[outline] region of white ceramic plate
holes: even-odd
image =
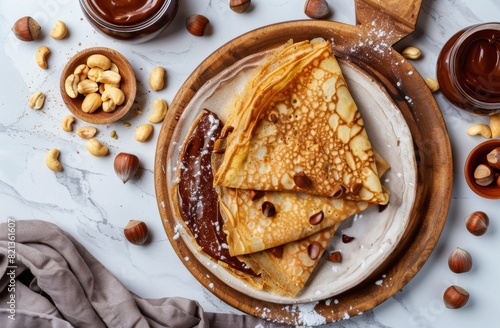
[[[181,217],[176,217],[176,238],[181,237],[196,258],[211,272],[229,286],[256,299],[277,303],[289,304],[309,302],[328,298],[343,292],[357,285],[368,277],[384,262],[397,246],[407,226],[415,198],[416,184],[416,166],[412,139],[410,131],[401,113],[385,90],[372,78],[351,63],[339,60],[342,70],[351,92],[361,112],[372,145],[390,165],[391,169],[383,176],[382,181],[391,194],[389,205],[380,213],[377,205],[343,222],[329,246],[329,250],[341,250],[343,262],[334,264],[322,258],[305,287],[295,298],[285,297],[254,289],[235,277],[205,255],[199,252],[197,245]],[[180,118],[172,137],[172,147],[169,148],[167,174],[167,184],[171,189],[175,181],[178,157],[191,126],[203,108],[207,108],[225,121],[222,111],[236,93],[242,90],[251,73],[263,58],[265,54],[256,54],[243,59],[205,83],[191,100]],[[349,243],[342,243],[341,238],[342,233],[356,238]],[[178,207],[171,198],[173,209]]]

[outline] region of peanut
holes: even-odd
[[[48,67],[48,65],[47,58],[50,53],[50,51],[48,47],[44,46],[40,46],[37,50],[35,58],[38,66],[43,69],[47,69]]]
[[[107,57],[101,54],[96,54],[89,56],[87,60],[87,65],[91,68],[99,68],[103,70],[108,70],[111,66],[111,60]]]
[[[69,132],[73,131],[73,125],[75,121],[75,119],[72,115],[68,115],[64,117],[61,124],[63,131]]]
[[[108,84],[119,84],[121,80],[121,78],[120,74],[117,73],[110,70],[108,70],[101,72],[98,76],[96,82]]]
[[[140,142],[144,142],[148,140],[152,133],[154,128],[153,125],[149,124],[146,123],[141,125],[136,128],[135,135],[134,135],[136,140]]]
[[[165,84],[166,72],[164,68],[159,66],[158,66],[154,68],[150,74],[149,80],[149,84],[152,90],[157,91],[158,91],[164,88]]]
[[[72,74],[66,78],[65,83],[65,90],[68,96],[73,99],[78,97],[78,84],[80,80],[79,79],[78,75]]]
[[[419,59],[422,55],[422,53],[420,49],[416,47],[411,46],[406,48],[401,52],[401,54],[404,58],[411,59]]]
[[[97,82],[95,82],[89,79],[86,79],[78,83],[77,89],[78,93],[85,95],[92,93],[95,93],[99,90]]]
[[[491,116],[490,119],[489,125],[492,133],[492,138],[496,138],[500,137],[500,113],[498,113],[496,114]]]
[[[485,124],[474,124],[476,125],[472,125],[467,131],[467,134],[471,136],[481,135],[482,136],[485,138],[491,138],[492,135],[491,130],[489,126]]]
[[[148,121],[152,123],[158,123],[162,121],[166,115],[168,107],[167,103],[164,99],[161,98],[157,99],[153,102],[153,113],[148,117]]]
[[[107,155],[109,151],[108,147],[100,143],[97,139],[91,139],[87,142],[86,147],[90,154],[91,154],[97,157],[102,157]]]
[[[66,36],[68,31],[67,27],[65,23],[59,20],[58,19],[55,23],[55,27],[51,29],[50,36],[53,38],[57,40],[61,40],[62,39]]]
[[[118,88],[112,87],[110,87],[103,92],[101,98],[103,111],[108,112],[109,112],[113,111],[116,107],[117,106],[122,105],[125,100],[125,96],[122,90]]]
[[[83,127],[79,127],[76,132],[78,136],[82,137],[80,138],[88,139],[92,138],[97,134],[97,130],[95,127],[91,126],[81,126]]]
[[[87,95],[86,95],[82,103],[81,108],[85,113],[92,113],[99,108],[102,104],[101,96],[97,93],[91,93]]]
[[[425,79],[425,81],[427,85],[431,91],[432,92],[437,92],[440,88],[438,81],[432,78],[429,77]]]
[[[58,159],[60,153],[59,150],[54,148],[55,149],[50,149],[46,155],[45,159],[47,167],[51,170],[55,172],[59,172],[63,169],[61,164],[59,160]]]
[[[80,65],[76,67],[73,74],[79,78],[79,81],[83,81],[83,80],[87,79],[88,74],[90,69],[86,64],[80,64]]]
[[[33,93],[29,100],[27,106],[33,109],[40,109],[43,107],[45,99],[45,95],[41,92],[39,91],[35,91],[37,92]]]

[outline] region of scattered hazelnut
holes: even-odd
[[[27,41],[27,42],[35,40],[39,37],[41,28],[39,24],[32,17],[26,16],[17,20],[11,29],[17,38],[23,41]]]
[[[487,186],[491,184],[494,181],[495,177],[493,170],[488,166],[484,164],[479,164],[474,171],[474,177],[476,184],[477,184],[481,186]]]
[[[306,0],[304,8],[304,13],[309,17],[315,19],[320,19],[325,17],[330,14],[330,12],[327,1],[325,0]]]
[[[230,9],[238,13],[242,13],[250,6],[251,2],[251,0],[230,0]]]
[[[481,211],[476,211],[466,218],[466,227],[468,231],[472,234],[476,236],[480,236],[484,234],[487,230],[489,225],[489,218],[487,214]]]
[[[497,147],[487,154],[486,158],[489,165],[494,168],[500,170],[500,147]]]
[[[148,240],[149,234],[147,226],[144,222],[136,220],[130,220],[124,229],[124,234],[127,240],[131,243],[135,245],[142,245]]]
[[[122,152],[117,155],[114,160],[114,168],[115,172],[120,179],[125,183],[137,173],[139,166],[139,161],[138,157],[132,154]]]
[[[443,297],[444,302],[446,307],[450,309],[457,309],[462,307],[468,302],[469,298],[469,294],[467,291],[460,287],[455,285],[452,285],[445,290]]]
[[[206,34],[207,31],[209,26],[209,22],[208,18],[202,15],[198,14],[196,14],[189,16],[186,20],[186,27],[189,33],[193,34],[192,35],[200,37]]]
[[[456,273],[464,273],[470,271],[472,267],[472,259],[470,254],[466,251],[462,249],[457,247],[450,255],[448,259],[448,263],[450,270]]]

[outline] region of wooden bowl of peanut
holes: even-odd
[[[118,120],[128,113],[134,102],[137,88],[134,70],[125,57],[115,50],[103,47],[96,47],[83,50],[70,59],[63,69],[60,79],[60,90],[63,100],[68,108],[76,117],[93,124],[107,124]]]

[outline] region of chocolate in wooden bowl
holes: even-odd
[[[159,135],[155,163],[155,186],[159,210],[167,236],[180,259],[195,277],[210,291],[229,304],[249,314],[275,321],[296,325],[310,325],[304,318],[314,312],[315,317],[323,318],[322,323],[332,322],[370,310],[396,293],[414,277],[429,257],[439,238],[447,217],[452,188],[453,172],[450,142],[440,110],[432,94],[422,78],[411,64],[392,49],[392,45],[413,31],[421,1],[407,1],[404,5],[391,1],[375,6],[369,1],[357,0],[356,7],[358,26],[353,26],[325,21],[294,21],[267,26],[247,33],[225,44],[211,55],[190,75],[173,100]],[[415,200],[409,215],[409,221],[396,250],[363,281],[338,295],[311,303],[303,308],[298,303],[284,304],[260,300],[227,285],[224,280],[217,278],[197,259],[183,239],[178,237],[173,205],[167,180],[169,153],[175,145],[171,141],[178,122],[191,99],[204,84],[215,76],[243,58],[281,45],[288,41],[291,35],[296,42],[321,37],[334,40],[334,52],[339,59],[350,61],[371,77],[375,83],[382,86],[397,105],[408,126],[414,143],[417,175]],[[384,35],[384,40],[373,39],[373,35]],[[377,22],[376,32],[371,23]],[[370,40],[380,42],[373,45]]]
[[[106,124],[114,122],[125,116],[131,108],[135,100],[137,84],[134,70],[126,58],[121,54],[115,50],[104,47],[92,47],[79,52],[71,58],[65,66],[61,74],[60,81],[60,90],[63,101],[71,112],[78,118],[89,123],[96,124]],[[120,88],[125,93],[125,100],[123,104],[118,106],[111,112],[105,112],[100,108],[92,113],[86,113],[80,108],[84,99],[84,95],[79,95],[75,98],[69,97],[65,89],[65,79],[74,72],[75,68],[81,64],[85,64],[88,57],[95,54],[101,54],[109,58],[111,62],[117,65],[121,77]]]

